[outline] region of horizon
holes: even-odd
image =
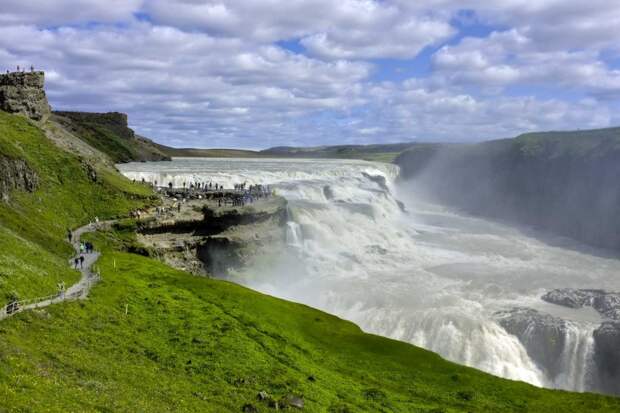
[[[5,0],[0,8],[0,67],[3,73],[18,66],[46,71],[48,97],[54,110],[128,113],[130,125],[138,134],[175,148],[208,148],[260,150],[281,146],[304,147],[400,143],[475,142],[507,138],[530,132],[608,128],[620,124],[620,47],[615,40],[620,36],[620,6],[599,0],[589,2],[548,0],[532,5],[525,0],[510,0],[498,5],[484,0],[430,0],[414,5],[401,0],[291,1],[205,1],[200,4],[189,0],[60,0],[56,2]]]

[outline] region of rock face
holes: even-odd
[[[19,189],[33,192],[38,187],[39,179],[38,175],[30,168],[24,160],[20,159],[13,159],[2,156],[0,156],[0,200],[7,202],[10,198],[10,193],[14,190]]]
[[[620,215],[617,210],[620,203],[620,187],[617,183],[620,175],[620,127],[600,130],[528,134],[515,138],[472,144],[435,144],[419,145],[402,153],[395,161],[401,168],[401,178],[412,179],[411,187],[418,191],[424,191],[438,201],[473,214],[530,226],[575,239],[591,245],[620,251]]]
[[[602,290],[580,289],[563,288],[550,291],[541,297],[544,301],[563,306],[573,308],[581,308],[588,305],[598,311],[601,315],[610,319],[620,321],[620,294],[606,292]]]
[[[594,358],[599,374],[597,379],[598,383],[597,387],[601,390],[607,393],[620,394],[620,322],[615,321],[613,322],[605,322],[593,333],[596,347]]]
[[[594,360],[597,370],[595,388],[606,393],[620,394],[620,294],[608,292],[603,290],[577,289],[564,288],[550,291],[541,297],[544,301],[571,308],[581,308],[585,306],[589,306],[595,309],[603,316],[611,320],[602,323],[593,333],[595,349],[594,354]]]
[[[121,163],[135,161],[162,161],[172,159],[162,152],[153,141],[138,135],[128,125],[128,118],[126,114],[117,112],[101,113],[54,111],[52,119],[67,130],[93,147],[106,154],[116,163]]]
[[[536,362],[538,366],[546,370],[549,377],[556,377],[561,371],[561,358],[565,345],[567,329],[566,321],[528,308],[516,308],[509,310],[496,313],[499,324],[508,332],[518,337],[526,349],[530,357]]]
[[[7,112],[21,114],[35,121],[44,121],[50,116],[51,110],[44,89],[44,72],[16,72],[7,74],[0,75],[0,109]]]

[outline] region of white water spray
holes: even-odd
[[[586,390],[592,363],[592,327],[575,312],[562,357],[562,374],[556,378],[547,377],[528,355],[520,341],[497,324],[492,315],[497,311],[519,306],[538,305],[542,291],[559,287],[620,289],[616,275],[620,270],[620,262],[579,252],[579,248],[553,247],[517,230],[483,220],[460,215],[421,200],[414,195],[399,193],[394,181],[399,170],[392,165],[359,161],[323,160],[178,159],[172,162],[126,164],[119,167],[128,178],[178,186],[195,182],[214,182],[229,188],[238,183],[270,185],[290,202],[286,251],[273,251],[281,260],[281,264],[250,268],[233,279],[261,291],[310,305],[354,321],[367,331],[409,342],[432,350],[451,360],[501,376],[534,384],[576,390]],[[402,197],[410,213],[402,212],[396,197]]]

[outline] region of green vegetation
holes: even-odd
[[[357,159],[371,161],[391,163],[404,150],[411,147],[413,143],[403,143],[401,144],[367,145],[348,145],[313,147],[302,148],[300,147],[277,147],[259,151],[231,149],[208,149],[174,148],[158,145],[157,146],[161,151],[172,157],[203,157],[208,158],[212,157],[225,158],[320,158],[343,159]]]
[[[0,322],[0,411],[39,412],[169,412],[269,412],[290,402],[292,396],[303,396],[306,412],[579,412],[620,412],[620,399],[590,394],[580,394],[539,389],[523,383],[500,379],[444,360],[437,355],[414,346],[361,332],[355,325],[311,308],[267,296],[227,282],[195,277],[150,258],[123,251],[137,249],[133,221],[124,219],[113,231],[87,235],[103,253],[97,265],[103,277],[86,301],[64,303],[20,314]],[[35,192],[13,191],[8,203],[0,203],[0,290],[4,294],[43,295],[53,291],[58,278],[70,282],[78,277],[65,267],[71,249],[64,240],[66,228],[81,225],[95,216],[107,218],[125,214],[128,210],[152,201],[148,188],[132,184],[104,166],[94,167],[54,146],[41,131],[22,118],[0,113],[0,156],[23,159],[40,179]],[[264,401],[256,398],[264,390]]]
[[[133,130],[128,127],[126,115],[119,113],[96,113],[74,112],[55,112],[54,119],[64,127],[93,147],[107,155],[116,163],[151,160],[163,160],[170,159],[152,141],[135,135]]]
[[[444,361],[437,355],[407,344],[363,333],[353,324],[310,308],[263,295],[230,283],[191,276],[151,259],[116,251],[117,237],[127,239],[127,234],[108,233],[95,235],[95,242],[104,252],[99,265],[104,280],[93,290],[89,302],[58,305],[39,312],[24,313],[0,324],[0,397],[5,405],[20,411],[161,411],[240,412],[249,403],[262,412],[275,411],[271,406],[291,395],[303,396],[307,412],[455,412],[459,411],[520,412],[618,411],[620,399],[539,389],[522,383],[499,379],[475,370]],[[265,401],[258,401],[257,396],[262,390],[270,394]]]
[[[25,191],[14,191],[8,202],[0,202],[0,306],[11,297],[30,298],[54,293],[58,281],[63,280],[67,283],[78,278],[77,272],[71,273],[67,268],[67,259],[73,252],[65,237],[67,230],[88,222],[96,216],[103,219],[126,214],[128,210],[152,201],[150,190],[142,185],[135,185],[113,171],[100,166],[96,169],[84,161],[57,148],[40,130],[21,117],[0,112],[0,155],[13,159],[25,160],[28,166],[38,177],[39,183],[33,194]]]

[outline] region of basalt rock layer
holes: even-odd
[[[0,110],[10,113],[15,113],[23,115],[35,121],[45,121],[50,116],[51,111],[44,88],[44,72],[16,72],[0,75]]]

